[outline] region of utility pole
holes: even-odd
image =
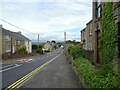
[[[64,44],[66,41],[66,32],[64,32]]]
[[[64,32],[64,47],[65,57],[66,55],[66,43],[65,45],[66,41],[66,32]]]
[[[66,40],[66,32],[64,32],[64,48],[66,48],[66,44],[65,46]]]
[[[38,50],[39,48],[39,37],[40,35],[38,33]]]

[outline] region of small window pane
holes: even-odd
[[[11,50],[11,45],[6,45],[6,52],[10,52]]]
[[[5,38],[7,41],[10,41],[11,39],[10,35],[6,35]]]
[[[99,7],[101,3],[101,0],[97,0],[97,7]]]
[[[100,17],[100,6],[97,10],[97,17]]]

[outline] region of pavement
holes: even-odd
[[[37,72],[35,75],[21,85],[19,88],[84,88],[80,81],[79,80],[74,70],[73,69],[72,65],[70,64],[69,63],[66,59],[64,55],[65,54],[61,54],[58,58],[56,58],[53,62]]]
[[[20,62],[29,60],[39,58],[42,56],[40,55],[35,55],[37,56],[32,56],[28,57],[18,58],[12,59],[2,60],[1,64],[11,64],[20,63]]]

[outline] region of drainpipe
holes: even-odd
[[[99,19],[98,21],[97,8],[97,2],[98,1],[94,0],[96,2],[93,2],[93,17],[94,27],[93,25],[94,31],[94,44],[95,42],[94,46],[95,44],[94,49],[94,64],[99,65],[100,64],[99,55],[99,34],[100,30],[98,29],[99,21],[98,23]]]

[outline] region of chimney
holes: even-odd
[[[0,24],[0,28],[1,27],[4,25]]]
[[[0,23],[0,31],[2,31],[2,25]]]
[[[21,31],[16,32],[20,34],[21,34]]]

